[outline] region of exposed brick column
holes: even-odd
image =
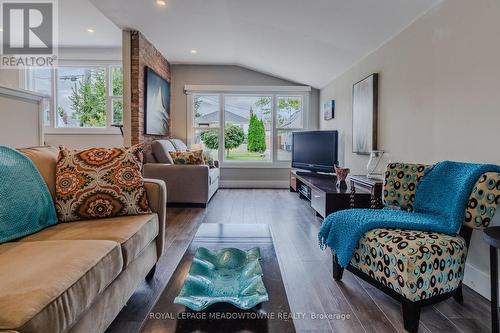
[[[131,142],[133,145],[139,143],[144,143],[146,151],[150,149],[150,144],[153,140],[170,137],[170,127],[167,136],[147,135],[144,134],[144,120],[145,104],[144,106],[145,95],[144,87],[145,69],[148,67],[155,71],[161,77],[171,83],[171,78],[170,65],[167,59],[138,31],[132,31],[130,35],[131,37]],[[171,128],[171,121],[169,124]]]

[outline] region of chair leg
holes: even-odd
[[[337,260],[336,255],[333,254],[332,256],[333,266],[333,278],[337,281],[341,281],[342,279],[344,268],[343,268],[338,264]]]
[[[146,276],[146,280],[149,281],[151,281],[153,278],[155,274],[156,267],[156,263],[151,269]]]
[[[453,297],[455,300],[457,302],[461,304],[463,303],[463,295],[462,284],[460,284],[458,288],[456,290],[453,296]]]
[[[408,332],[413,333],[418,332],[421,307],[413,302],[407,300],[403,300],[402,305],[403,319],[404,323],[404,327]]]

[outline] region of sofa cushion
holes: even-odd
[[[59,149],[55,147],[47,146],[42,147],[36,147],[19,149],[19,151],[28,157],[35,165],[45,181],[53,199],[55,199],[55,182],[56,166],[58,159],[59,153]]]
[[[143,157],[141,144],[128,148],[95,148],[79,151],[74,151],[61,147],[56,173],[56,208],[60,222],[119,216],[143,214],[150,214],[147,198],[142,175],[142,165]]]
[[[409,300],[416,301],[455,290],[460,284],[463,278],[466,255],[467,250],[465,240],[459,236],[452,236],[438,233],[397,229],[373,229],[365,234],[359,241],[350,264],[376,280],[394,290]]]
[[[144,151],[144,163],[157,163],[157,161],[152,151],[150,150],[148,151]]]
[[[209,179],[210,185],[218,181],[220,177],[220,172],[219,168],[211,168],[213,169],[209,169]]]
[[[174,162],[174,164],[187,165],[205,165],[205,163],[202,150],[195,150],[197,151],[181,152],[180,151],[174,152],[169,152]]]
[[[108,241],[49,241],[45,242],[19,242],[0,244],[0,330],[15,330],[21,333],[26,332],[65,332],[92,303],[97,296],[120,274],[123,265],[119,243]]]
[[[125,267],[137,257],[140,253],[158,234],[159,229],[158,222],[158,216],[155,214],[146,215],[128,216],[102,219],[98,221],[93,220],[68,223],[61,223],[43,230],[20,240],[20,242],[24,242],[54,240],[105,240],[117,242],[121,245],[123,256],[123,265]]]
[[[170,139],[170,141],[173,145],[175,148],[175,150],[180,152],[184,152],[188,151],[187,145],[181,140],[179,139]]]
[[[170,164],[174,163],[171,156],[170,156],[169,152],[175,152],[176,150],[172,143],[168,140],[157,140],[153,142],[151,146],[153,154],[155,158],[158,163]]]

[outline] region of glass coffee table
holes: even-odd
[[[295,332],[294,326],[275,250],[271,233],[267,225],[263,224],[220,224],[206,223],[201,225],[164,290],[142,326],[141,332],[232,332]],[[269,295],[269,301],[261,303],[249,310],[242,310],[232,305],[225,303],[216,303],[201,311],[194,311],[173,302],[181,289],[188,272],[195,253],[198,247],[202,247],[212,250],[219,250],[225,248],[237,248],[241,250],[247,250],[259,246],[262,260],[263,280]]]

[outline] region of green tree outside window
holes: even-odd
[[[101,69],[90,69],[83,79],[72,88],[72,94],[69,98],[74,112],[71,117],[78,121],[81,127],[106,127],[106,88],[105,71]]]
[[[238,147],[243,143],[245,139],[245,135],[243,129],[238,126],[234,125],[229,125],[225,127],[224,136],[224,144],[226,152],[226,157],[229,157],[230,150]],[[201,139],[207,148],[215,150],[219,148],[218,136],[218,132],[213,130],[208,130],[210,131],[205,131],[200,134]]]
[[[250,117],[248,131],[248,140],[247,149],[249,152],[253,152],[264,153],[266,150],[265,133],[265,129],[264,122],[255,115],[251,108],[250,113]]]

